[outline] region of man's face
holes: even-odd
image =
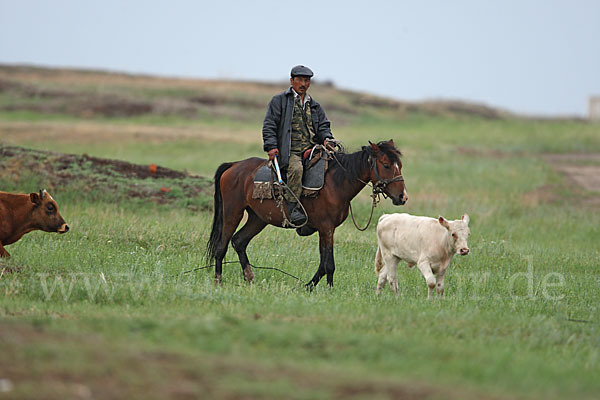
[[[290,79],[290,82],[293,88],[299,95],[304,96],[310,86],[311,78],[309,77],[301,76],[297,76]]]

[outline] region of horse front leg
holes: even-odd
[[[3,246],[1,242],[0,243],[0,257],[4,257],[6,258],[10,257],[10,255]]]
[[[312,291],[317,284],[325,273],[325,271],[320,264],[318,269],[313,277],[305,286],[307,290]]]
[[[333,250],[333,228],[319,232],[320,240],[319,247],[320,245],[320,262],[319,267],[313,278],[307,285],[308,288],[312,290],[318,283],[323,276],[327,274],[327,280],[328,286],[333,287],[333,276],[335,269]]]
[[[320,233],[320,245],[321,263],[323,264],[325,271],[327,275],[327,282],[329,287],[333,287],[333,277],[335,269],[333,243],[334,228],[332,228],[327,230]]]

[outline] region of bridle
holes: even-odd
[[[393,163],[398,174],[391,178],[385,179],[381,178],[377,170],[377,159],[371,155],[369,155],[369,161],[372,170],[375,177],[375,182],[372,183],[373,187],[373,195],[377,195],[381,194],[385,198],[387,198],[385,191],[388,185],[395,182],[404,182],[404,178],[401,174],[397,163]],[[363,183],[367,184],[366,182]]]
[[[377,158],[370,154],[368,161],[375,177],[375,182],[372,182],[372,205],[368,222],[364,228],[360,228],[356,222],[354,216],[351,203],[350,203],[349,207],[352,220],[356,228],[360,231],[365,231],[370,225],[372,218],[374,209],[380,200],[379,196],[383,195],[384,199],[388,197],[385,192],[388,185],[395,182],[404,182],[404,179],[400,172],[400,170],[396,163],[394,164],[399,174],[391,178],[387,179],[381,178],[377,170]],[[330,154],[342,169],[346,170],[339,160],[338,160],[333,151]],[[359,178],[357,178],[362,184],[368,185],[369,182],[366,182]]]

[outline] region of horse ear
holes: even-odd
[[[395,148],[395,144],[393,140],[394,139],[390,139],[389,143]]]
[[[372,149],[376,152],[380,151],[379,150],[379,146],[378,148],[377,144],[375,144],[369,141],[369,143]]]

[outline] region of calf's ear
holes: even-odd
[[[447,229],[450,230],[450,226],[448,222],[444,217],[440,216],[439,216],[438,220],[440,224],[441,225]]]
[[[30,198],[31,202],[37,205],[41,204],[42,201],[40,195],[37,193],[30,193]]]
[[[468,215],[469,214],[465,214],[462,217],[462,219],[468,226],[470,219]]]

